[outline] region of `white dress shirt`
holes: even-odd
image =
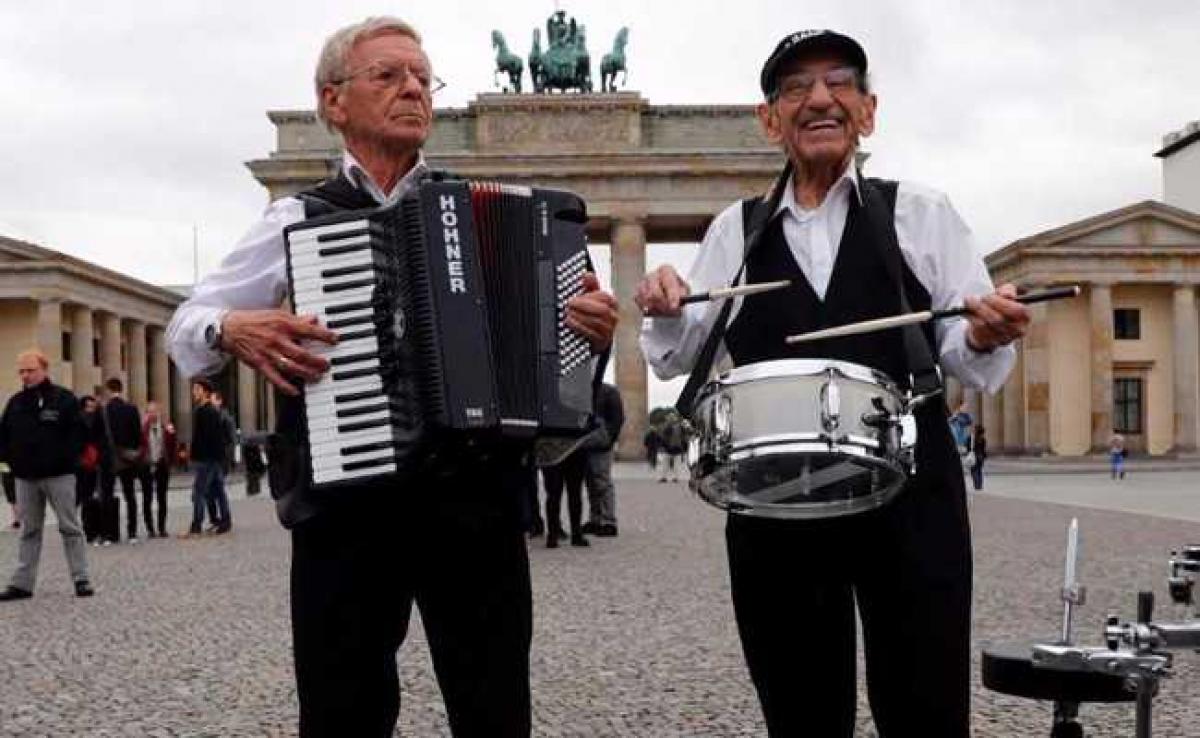
[[[304,204],[298,197],[290,196],[271,202],[260,220],[251,227],[217,268],[195,286],[189,299],[178,307],[167,329],[168,351],[184,376],[210,374],[219,370],[227,359],[225,354],[209,349],[205,341],[205,330],[211,325],[218,325],[227,311],[234,309],[262,309],[279,307],[285,298],[287,286],[285,248],[282,229],[304,219]],[[412,188],[427,168],[423,154],[418,155],[417,163],[385,194],[350,153],[343,154],[341,169],[348,179],[382,205],[395,203]]]
[[[962,306],[964,297],[993,292],[993,285],[967,227],[944,194],[910,182],[900,182],[895,207],[895,228],[902,256],[911,271],[930,294],[933,310]],[[795,260],[819,298],[824,299],[830,281],[847,218],[851,194],[857,197],[859,182],[856,169],[849,165],[816,209],[804,210],[795,200],[793,183],[789,180],[779,207],[783,235]],[[645,318],[641,338],[643,352],[660,380],[689,372],[721,308],[720,300],[687,305],[679,318]],[[1015,349],[1008,345],[985,354],[973,351],[966,344],[966,319],[938,320],[936,328],[941,368],[959,379],[964,385],[994,393],[1002,386],[1015,360]],[[736,202],[719,214],[708,229],[687,279],[693,293],[729,285],[741,264],[744,244],[741,202]],[[744,298],[735,298],[730,321],[738,314]],[[726,350],[723,344],[716,355],[718,363]]]

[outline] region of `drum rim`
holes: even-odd
[[[738,366],[721,373],[710,385],[733,386],[758,380],[818,375],[829,369],[834,369],[844,378],[872,383],[883,386],[898,397],[902,395],[898,383],[884,372],[864,365],[846,361],[831,359],[777,359]]]

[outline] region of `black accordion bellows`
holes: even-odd
[[[582,275],[589,268],[584,231],[586,216],[583,200],[568,192],[457,180],[425,181],[394,206],[314,218],[285,229],[289,282],[296,314],[315,314],[341,337],[338,346],[313,349],[331,359],[331,373],[304,388],[304,413],[313,488],[403,471],[416,465],[425,454],[473,438],[569,436],[585,432],[592,409],[592,361],[587,342],[563,326],[565,302],[581,291]]]

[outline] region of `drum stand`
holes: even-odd
[[[1080,702],[1136,702],[1135,738],[1152,738],[1152,706],[1162,679],[1171,676],[1172,654],[1174,650],[1200,650],[1200,620],[1195,612],[1188,620],[1173,622],[1153,622],[1154,593],[1139,591],[1136,623],[1121,622],[1117,615],[1109,615],[1104,630],[1106,648],[1072,645],[1071,620],[1073,606],[1083,602],[1083,589],[1074,582],[1074,561],[1077,551],[1077,526],[1073,520],[1068,545],[1067,580],[1063,589],[1064,613],[1062,639],[1058,644],[1033,643],[1028,652],[1028,664],[1022,659],[1024,646],[990,649],[984,651],[984,684],[994,690],[1022,696],[1056,701],[1051,738],[1083,737],[1083,731],[1076,719]],[[1173,551],[1169,566],[1168,588],[1173,601],[1186,608],[1194,607],[1193,590],[1200,567],[1200,546],[1188,546],[1181,556]]]

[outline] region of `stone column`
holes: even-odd
[[[977,396],[985,432],[988,442],[988,448],[998,450],[1004,449],[1002,400],[1000,394],[990,394],[982,391],[973,393]]]
[[[144,407],[147,399],[148,387],[146,325],[144,322],[136,320],[130,320],[128,324],[128,374],[129,380],[127,399],[141,411]]]
[[[1048,311],[1045,303],[1029,306],[1032,320],[1025,342],[1024,368],[1025,380],[1025,447],[1029,453],[1039,455],[1050,451],[1050,433],[1049,338]]]
[[[173,400],[174,416],[178,438],[181,441],[191,444],[192,408],[190,378],[175,368],[176,378]]]
[[[46,355],[49,365],[49,375],[54,383],[65,384],[68,379],[63,376],[62,337],[62,300],[56,297],[38,299],[37,306],[35,345]],[[21,346],[20,351],[29,348],[28,346]]]
[[[1017,357],[1012,370],[1002,392],[1002,447],[1008,454],[1020,454],[1025,452],[1025,443],[1024,370],[1025,340],[1016,343]]]
[[[169,374],[171,366],[166,348],[165,330],[160,326],[148,326],[147,331],[149,346],[149,399],[156,401],[160,407],[160,416],[165,419],[171,419],[172,398],[170,394],[170,385]]]
[[[1197,449],[1198,376],[1198,362],[1200,358],[1200,328],[1198,320],[1194,285],[1175,285],[1173,300],[1174,405],[1174,424],[1173,451],[1186,454],[1195,453]]]
[[[71,388],[79,396],[92,394],[95,382],[94,371],[93,342],[94,336],[93,311],[84,305],[75,305],[72,315],[71,346],[72,368]]]
[[[612,285],[613,293],[620,297],[620,318],[614,342],[615,369],[617,384],[621,391],[626,420],[619,441],[618,456],[623,459],[636,458],[641,455],[641,441],[646,429],[648,389],[647,369],[639,344],[642,316],[636,305],[626,296],[632,295],[645,270],[646,229],[644,216],[620,215],[613,223],[611,235]]]
[[[257,375],[255,370],[245,364],[239,362],[236,366],[238,402],[238,427],[245,433],[261,430],[257,417]]]
[[[121,366],[121,324],[120,317],[112,313],[105,312],[101,314],[101,329],[100,346],[101,372],[100,384],[103,384],[113,377],[122,377]]]
[[[1089,308],[1090,312],[1091,412],[1091,453],[1106,454],[1113,429],[1113,345],[1114,341],[1112,295],[1111,285],[1103,283],[1092,283],[1090,287]]]

